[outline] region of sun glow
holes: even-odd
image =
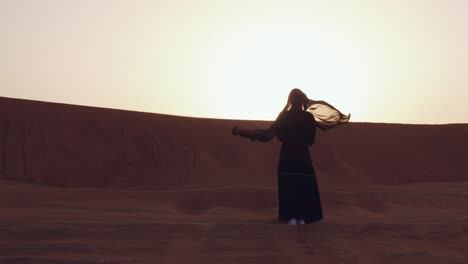
[[[214,118],[273,120],[285,104],[289,91],[297,86],[311,98],[325,100],[344,112],[352,114],[351,122],[449,123],[467,122],[466,106],[468,75],[468,33],[466,29],[468,1],[398,1],[304,0],[275,1],[267,0],[194,0],[148,1],[113,0],[91,1],[57,0],[40,1],[30,0],[2,0],[0,4],[0,34],[5,40],[0,47],[0,96],[141,111],[182,116]]]
[[[369,59],[363,50],[349,37],[330,26],[289,19],[265,21],[252,24],[235,32],[228,32],[210,47],[211,53],[206,60],[206,68],[201,71],[202,83],[211,98],[217,98],[210,101],[209,106],[214,113],[218,109],[234,108],[238,110],[219,114],[226,118],[264,119],[269,120],[274,119],[286,102],[289,91],[295,87],[302,89],[310,98],[327,100],[334,104],[345,112],[351,101],[355,104],[364,104],[370,100],[370,76],[372,76]],[[362,113],[352,113],[358,116]]]

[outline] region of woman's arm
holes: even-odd
[[[266,129],[246,130],[235,127],[232,130],[232,134],[235,135],[250,139],[251,141],[255,141],[255,140],[259,141],[263,143],[271,141],[275,136],[280,123],[280,121],[289,108],[290,106],[289,102],[288,102],[270,127],[270,128]]]
[[[273,139],[275,135],[273,130],[270,128],[271,129],[266,129],[246,130],[240,129],[236,127],[235,126],[232,130],[232,134],[235,135],[250,139],[251,141],[255,141],[255,140],[259,141],[263,143],[267,142]]]

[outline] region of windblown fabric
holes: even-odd
[[[351,114],[345,115],[336,108],[324,101],[319,100],[317,101],[309,99],[309,102],[307,107],[307,111],[311,113],[314,117],[316,122],[316,126],[323,130],[327,130],[334,127],[349,121]]]

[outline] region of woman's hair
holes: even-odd
[[[288,100],[288,101],[291,105],[298,106],[300,105],[303,106],[303,110],[307,110],[309,102],[309,100],[304,92],[297,88],[295,88],[289,93]]]

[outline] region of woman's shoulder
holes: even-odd
[[[316,121],[314,115],[311,113],[307,111],[304,111],[304,120],[306,124],[316,127],[315,126]]]
[[[315,121],[313,114],[307,111],[286,111],[281,117],[282,120],[308,120]]]

